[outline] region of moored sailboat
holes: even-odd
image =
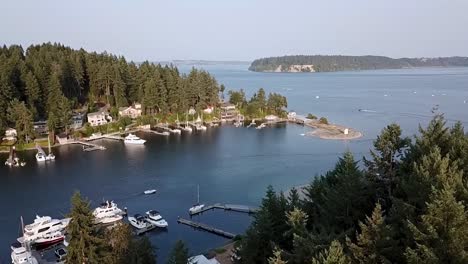
[[[197,204],[193,205],[190,209],[189,207],[189,214],[196,214],[200,212],[204,207],[205,206],[204,204],[200,204],[199,189],[199,185],[197,185]]]

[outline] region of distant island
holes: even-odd
[[[253,61],[249,68],[250,71],[261,72],[328,72],[343,71],[366,70],[391,69],[397,69],[419,67],[468,67],[468,57],[450,57],[428,58],[402,58],[396,59],[383,56],[354,56],[332,55],[314,55],[310,56],[304,55],[297,55],[295,56],[288,56],[261,58]]]

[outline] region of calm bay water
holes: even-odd
[[[79,146],[66,146],[54,150],[57,157],[55,162],[38,165],[34,158],[35,152],[20,153],[28,163],[26,167],[12,169],[0,166],[0,263],[9,263],[9,246],[19,234],[19,217],[23,216],[26,223],[31,222],[35,214],[59,217],[69,211],[69,199],[74,190],[79,190],[96,205],[104,199],[113,199],[122,207],[128,207],[129,214],[142,213],[150,209],[158,209],[169,222],[169,230],[162,232],[151,232],[147,234],[158,250],[159,259],[164,259],[176,240],[183,239],[188,243],[191,253],[195,254],[223,244],[227,239],[176,224],[177,216],[187,217],[187,210],[196,200],[196,185],[200,185],[201,201],[207,204],[220,202],[253,205],[259,204],[267,186],[271,184],[278,190],[286,190],[293,186],[306,184],[315,176],[331,168],[340,154],[349,149],[359,158],[367,154],[374,138],[384,126],[392,122],[400,123],[406,135],[415,134],[419,122],[425,126],[432,116],[431,109],[436,105],[449,121],[460,120],[467,126],[468,90],[468,68],[439,68],[335,73],[301,74],[255,73],[246,71],[247,65],[204,65],[228,90],[244,88],[249,96],[261,86],[268,92],[278,92],[288,97],[289,109],[302,114],[310,112],[318,116],[325,116],[332,122],[349,125],[363,132],[365,137],[351,142],[323,140],[299,136],[308,128],[292,125],[260,130],[225,126],[217,128],[210,128],[205,132],[166,137],[149,134],[138,134],[149,141],[145,146],[125,146],[122,142],[112,141],[96,142],[106,146],[107,150],[84,154]],[[251,217],[239,213],[215,211],[205,213],[195,219],[235,233],[243,233],[251,221]],[[158,190],[157,195],[143,196],[142,191],[154,188]],[[180,70],[188,71],[190,67],[182,65]],[[357,109],[372,110],[363,113]],[[2,162],[6,155],[0,155]]]

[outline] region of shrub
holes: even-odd
[[[314,119],[314,120],[318,118],[314,115],[310,113],[307,115],[307,119]]]
[[[319,120],[319,123],[324,124],[329,124],[327,118],[323,117],[322,116]]]

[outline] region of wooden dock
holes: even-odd
[[[200,229],[214,234],[225,237],[231,239],[235,237],[236,235],[232,233],[213,227],[202,223],[189,220],[182,218],[178,218],[178,223],[187,225],[197,229]]]
[[[250,214],[258,212],[259,209],[256,207],[252,207],[244,205],[225,204],[217,203],[216,204],[204,206],[203,208],[195,212],[189,214],[192,215],[197,215],[209,210],[220,209],[228,211],[232,211],[246,213]]]
[[[91,151],[99,150],[103,150],[107,149],[103,146],[95,144],[89,142],[81,141],[72,141],[67,143],[68,144],[78,144],[83,146],[83,151],[89,152]]]

